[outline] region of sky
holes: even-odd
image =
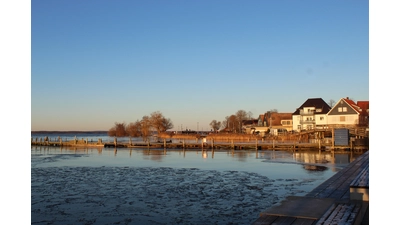
[[[221,121],[240,110],[252,113],[255,118],[271,109],[292,113],[309,98],[322,98],[327,102],[345,97],[364,101],[369,100],[369,1],[350,1],[346,0],[326,1],[313,0],[295,1],[240,1],[236,0],[172,1],[153,0],[145,1],[117,1],[31,0],[31,130],[66,131],[87,130],[109,130],[116,122],[130,124],[157,110],[174,123],[174,129],[209,130],[211,120]]]

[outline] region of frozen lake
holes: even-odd
[[[98,148],[78,149],[68,148],[31,146],[31,224],[250,224],[256,220],[261,212],[291,195],[302,196],[316,187],[356,158],[359,155],[347,154],[335,154],[328,152],[293,152],[265,150],[261,151],[232,150],[216,151],[156,149],[120,149]]]

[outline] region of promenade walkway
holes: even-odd
[[[346,167],[338,172],[319,186],[303,197],[293,196],[289,197],[280,204],[269,209],[264,212],[260,213],[260,217],[252,225],[280,225],[284,224],[290,225],[301,224],[305,225],[330,224],[350,224],[363,225],[368,224],[368,208],[369,201],[364,199],[369,197],[364,195],[363,201],[353,197],[355,193],[350,194],[350,186],[353,182],[361,174],[365,174],[368,181],[369,159],[369,150]],[[344,223],[338,222],[345,219]]]

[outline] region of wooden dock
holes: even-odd
[[[294,151],[301,150],[340,150],[338,151],[348,150],[363,151],[368,150],[368,146],[336,146],[332,147],[330,144],[312,143],[306,143],[286,141],[273,142],[251,141],[247,142],[241,141],[236,142],[232,141],[222,141],[216,142],[210,141],[206,143],[190,141],[184,142],[186,141],[175,142],[170,141],[160,142],[134,142],[130,143],[124,142],[93,142],[86,140],[55,141],[41,141],[32,140],[31,145],[41,146],[76,147],[82,147],[87,148],[91,147],[118,148],[153,148],[176,149],[185,149],[224,150],[230,149],[233,150],[290,150]]]
[[[294,196],[290,196],[285,200],[279,204],[265,211],[260,213],[260,217],[252,225],[289,225],[302,224],[306,225],[339,224],[343,224],[364,225],[369,223],[368,219],[369,199],[368,193],[369,179],[369,150],[352,162],[345,168],[340,171],[303,197]],[[353,191],[358,183],[362,184],[358,187],[363,191]],[[352,197],[355,192],[357,197]]]

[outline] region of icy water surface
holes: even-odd
[[[31,151],[31,224],[201,224],[252,224],[258,217],[261,212],[291,195],[303,196],[352,161],[357,155],[314,152],[256,151],[198,151],[194,150],[186,151],[179,149],[171,150],[157,149],[153,150],[143,149],[76,149],[32,146]]]

